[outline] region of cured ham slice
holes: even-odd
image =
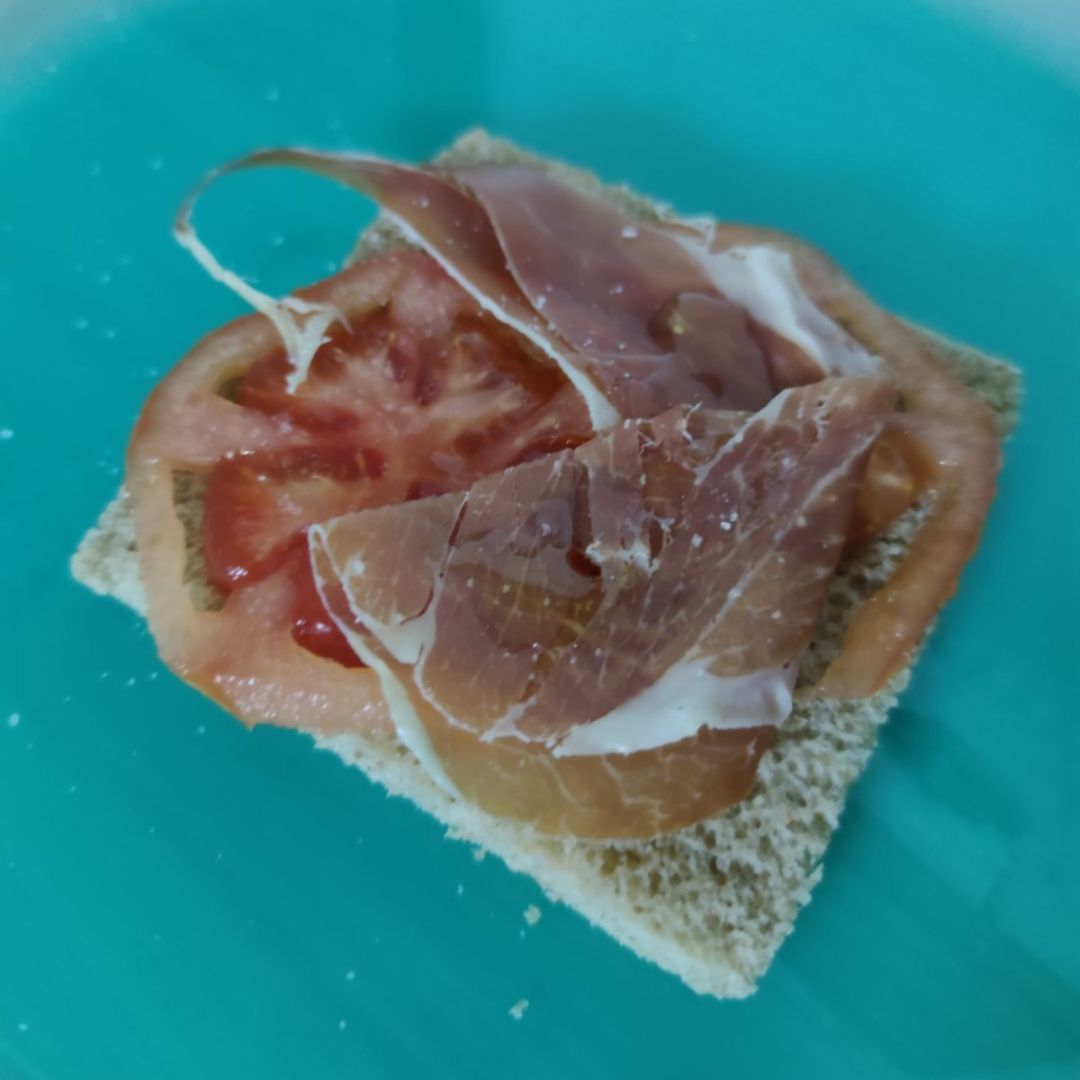
[[[861,606],[847,629],[843,649],[816,689],[823,696],[860,699],[878,691],[906,665],[938,611],[956,590],[960,573],[977,548],[994,493],[1002,459],[1000,440],[990,408],[943,367],[925,338],[866,298],[824,254],[793,238],[766,231],[714,225],[708,230],[710,247],[720,253],[753,237],[786,251],[813,305],[884,361],[884,370],[898,389],[897,411],[886,426],[885,441],[871,474],[857,528],[865,528],[866,514],[879,529],[905,507],[905,492],[926,502],[926,518],[890,579]]]
[[[843,545],[868,454],[893,401],[892,387],[883,380],[852,377],[783,392],[753,417],[679,408],[650,421],[629,421],[571,451],[563,451],[476,481],[467,491],[356,513],[313,527],[310,534],[316,580],[332,615],[360,655],[377,670],[396,720],[450,786],[495,813],[528,820],[542,830],[601,836],[634,835],[676,827],[745,795],[757,756],[791,707],[791,688]],[[700,783],[687,788],[687,768]]]
[[[653,417],[671,406],[693,402],[706,407],[758,410],[780,389],[832,375],[873,373],[875,361],[802,297],[785,254],[753,250],[718,255],[695,230],[636,221],[601,198],[534,168],[494,166],[436,172],[404,167],[367,156],[277,150],[255,153],[232,168],[290,164],[338,179],[375,199],[406,236],[423,248],[486,309],[531,340],[557,363],[586,402],[595,430],[604,430],[621,418]],[[762,343],[784,343],[772,361]],[[770,320],[778,323],[779,338],[769,332]]]

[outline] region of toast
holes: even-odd
[[[761,762],[752,795],[726,811],[679,831],[645,840],[593,841],[540,835],[526,825],[495,818],[446,794],[393,735],[315,738],[317,746],[333,752],[394,794],[410,799],[447,826],[449,835],[497,855],[512,869],[533,876],[549,895],[563,902],[647,960],[677,975],[696,992],[737,999],[751,994],[822,875],[821,859],[839,819],[847,791],[863,768],[875,744],[877,732],[909,678],[910,667],[874,697],[854,702],[801,698]],[[858,604],[888,578],[922,519],[917,505],[862,551],[842,563],[803,668],[804,677],[815,679],[839,651],[847,619]],[[122,490],[83,540],[71,563],[74,576],[94,591],[115,597],[141,613],[146,605],[136,559],[134,524],[126,496]],[[1008,364],[920,330],[961,380],[992,407],[1002,437],[1015,425],[1020,397],[1019,374]],[[457,164],[518,161],[543,164],[571,182],[598,191],[641,219],[675,216],[671,210],[620,187],[604,187],[584,172],[544,161],[476,130],[460,138],[439,160]],[[389,221],[381,217],[362,235],[354,258],[405,243]],[[202,513],[199,490],[177,489],[178,508],[187,523],[197,525]],[[188,561],[190,584],[198,589],[202,574],[198,548],[193,546]]]

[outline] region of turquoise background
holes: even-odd
[[[0,1077],[676,1077],[1063,1077],[1080,1075],[1080,728],[1077,723],[1077,362],[1080,350],[1080,83],[1041,68],[1011,45],[914,2],[496,2],[202,0],[106,6],[11,3],[0,17],[0,426],[0,696]],[[241,308],[170,241],[169,222],[182,194],[207,167],[263,143],[352,146],[417,160],[476,122],[699,211],[791,229],[826,247],[889,307],[1018,361],[1030,391],[984,544],[850,802],[815,898],[754,999],[738,1004],[701,999],[545,899],[535,885],[443,838],[438,826],[289,732],[244,729],[163,672],[139,620],[69,581],[66,557],[117,485],[126,435],[153,380],[203,333]],[[206,197],[199,224],[227,261],[277,291],[324,274],[371,212],[359,199],[309,177],[264,174],[233,178]],[[520,1024],[506,1014],[520,997],[532,1003]],[[528,903],[544,909],[538,926],[522,920]]]

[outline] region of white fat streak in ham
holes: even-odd
[[[824,375],[880,374],[881,362],[865,350],[812,301],[799,281],[789,254],[769,245],[738,246],[717,251],[712,251],[712,239],[715,223],[705,220],[694,222],[699,232],[693,235],[677,234],[674,238],[703,268],[721,294],[745,308],[753,318],[800,348],[818,364]]]
[[[234,272],[223,266],[199,238],[191,221],[191,216],[197,199],[221,173],[217,170],[208,175],[187,198],[179,211],[173,231],[176,241],[191,254],[208,275],[231,290],[272,323],[281,338],[292,370],[286,378],[286,390],[293,394],[305,380],[313,359],[319,348],[328,341],[326,331],[335,321],[343,320],[342,313],[333,305],[307,301],[291,295],[275,298],[257,289]]]
[[[792,688],[798,669],[794,662],[737,676],[715,676],[708,669],[712,657],[706,656],[672,665],[654,683],[603,716],[575,728],[552,750],[555,757],[632,753],[650,750],[695,736],[703,729],[726,730],[778,725],[786,719],[792,708]]]

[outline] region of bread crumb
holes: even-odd
[[[526,999],[521,999],[508,1010],[508,1015],[516,1021],[520,1021],[523,1017],[525,1012],[529,1006],[529,1001]]]
[[[345,1030],[347,1026],[347,1023],[345,1019],[340,1019],[338,1025],[339,1030]]]
[[[482,862],[486,855],[486,850],[481,847],[476,847],[473,852],[473,859],[477,862]]]
[[[0,440],[9,440],[13,438],[15,432],[10,428],[0,428]]]
[[[12,712],[7,719],[7,725],[11,728],[17,727],[21,721],[21,715],[17,712]]]
[[[457,888],[457,896],[459,897],[463,896],[464,892],[464,887],[462,883],[458,883]]]
[[[350,970],[346,972],[345,977],[346,981],[351,981],[355,980],[356,974],[354,970]]]
[[[535,926],[540,920],[542,912],[536,905],[529,905],[524,912],[524,918],[526,923],[530,926]]]

